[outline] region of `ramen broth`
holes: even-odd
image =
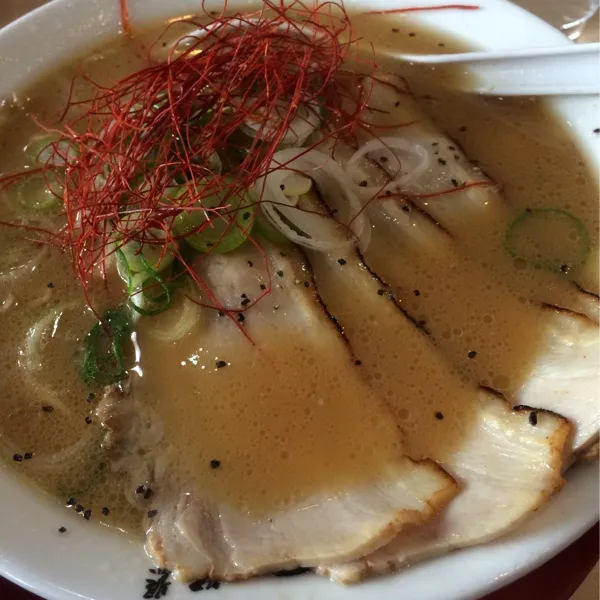
[[[209,487],[220,500],[249,512],[268,513],[305,496],[359,482],[368,483],[402,448],[416,458],[424,457],[423,437],[435,436],[435,454],[441,457],[457,448],[470,423],[456,378],[445,386],[423,344],[404,344],[402,339],[375,335],[379,305],[374,301],[371,313],[357,315],[356,355],[369,354],[366,374],[350,355],[342,368],[329,358],[328,351],[300,336],[286,336],[286,315],[282,314],[280,330],[270,331],[253,346],[246,340],[239,341],[240,356],[227,356],[228,368],[214,367],[227,340],[207,346],[203,340],[206,324],[202,317],[183,339],[166,343],[152,334],[155,327],[168,327],[184,309],[180,300],[166,314],[140,318],[134,326],[140,355],[132,380],[137,398],[151,408],[165,428],[161,448],[168,458],[170,482],[181,487]],[[0,227],[2,252],[22,251],[30,257],[23,276],[2,266],[0,364],[3,392],[0,402],[0,456],[6,464],[64,503],[73,498],[98,521],[131,532],[140,532],[142,510],[127,503],[129,481],[111,470],[100,446],[103,435],[94,411],[102,392],[84,385],[79,370],[82,344],[96,320],[72,271],[71,257],[52,248],[23,240],[23,231]],[[494,366],[482,369],[480,360],[456,369],[465,386],[483,384],[501,391],[518,388],[545,339],[537,308],[531,301],[557,282],[558,275],[521,268],[508,253],[500,251],[509,222],[497,222],[482,215],[465,219],[428,254],[375,226],[370,256],[384,279],[393,278],[398,262],[402,262],[401,302],[448,355],[474,353]],[[447,92],[460,74],[407,65],[401,70],[425,110],[502,189],[511,221],[526,208],[551,207],[567,210],[585,224],[593,254],[598,247],[597,181],[572,139],[540,100],[482,98]],[[23,149],[38,129],[31,115],[50,125],[61,115],[72,79],[82,67],[93,80],[108,84],[144,65],[145,51],[160,29],[125,42],[115,40],[81,60],[62,67],[1,106],[0,167],[4,175],[24,168]],[[378,47],[407,52],[453,52],[460,44],[406,21],[374,18],[355,20],[356,31]],[[99,313],[122,302],[126,291],[113,272],[106,284],[99,279],[91,290],[92,305]],[[21,217],[14,193],[8,189],[0,199],[1,220]],[[352,378],[363,378],[379,395],[361,397],[347,387]],[[597,273],[590,268],[580,285],[598,293]],[[550,232],[546,240],[567,253],[569,242]],[[91,89],[79,79],[74,91],[82,99]],[[393,363],[403,364],[404,378],[393,377]],[[343,311],[352,317],[351,291]],[[232,322],[230,337],[242,335]]]

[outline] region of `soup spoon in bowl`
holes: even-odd
[[[464,92],[498,96],[538,96],[596,94],[600,93],[600,43],[572,44],[548,48],[540,48],[495,52],[470,52],[454,54],[397,54],[390,52],[386,54],[388,58],[412,64],[429,65],[433,68],[444,67],[462,68],[469,77],[461,78],[457,88]]]

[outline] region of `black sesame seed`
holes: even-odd
[[[396,101],[394,104],[394,107],[399,107],[400,105],[400,101]]]
[[[418,297],[419,295],[420,297],[420,291],[415,289],[414,291],[413,289],[413,294]]]
[[[399,29],[397,28],[392,28],[392,32],[397,33],[399,32]]]
[[[390,191],[389,189],[385,191],[385,193],[387,196],[391,196],[392,193],[391,190]]]
[[[412,32],[411,31],[408,35],[410,36],[408,37],[415,37],[416,35],[416,33]]]
[[[245,299],[246,298],[248,297],[247,294],[243,293],[241,294],[241,298]]]
[[[532,426],[536,426],[538,422],[537,412],[535,411],[529,413],[529,422]]]
[[[388,159],[386,156],[381,156],[380,158],[380,162],[385,163],[389,160]]]
[[[71,507],[75,505],[77,502],[77,498],[73,497],[67,500],[66,505],[67,507]]]
[[[378,289],[377,293],[379,296],[383,296],[385,294],[386,290],[382,289]]]
[[[42,406],[42,411],[45,412],[50,413],[54,411],[54,407],[50,405],[46,405]]]
[[[144,492],[143,498],[146,500],[150,499],[151,498],[153,494],[153,490],[151,488],[147,488]]]
[[[200,579],[189,584],[188,587],[191,592],[194,592],[203,591],[206,580],[204,579]]]
[[[454,146],[450,145],[449,144],[448,149],[451,151],[457,150],[456,149]]]
[[[218,311],[218,315],[219,317],[223,317],[225,313],[222,311]]]
[[[92,418],[89,416],[88,415],[85,419],[85,423],[89,425],[90,424],[92,423]]]
[[[284,252],[280,251],[280,256],[285,258],[286,256],[287,258],[287,254]]]
[[[593,131],[594,134],[600,134],[600,128],[595,128]]]
[[[87,398],[87,402],[91,403],[95,399],[95,395],[94,393],[90,393]]]
[[[347,262],[345,259],[341,258],[337,260],[337,261],[340,266],[344,266]]]
[[[214,459],[213,458],[210,462],[210,466],[212,469],[216,469],[220,467],[221,463],[221,461]]]
[[[359,184],[360,187],[367,187],[368,183],[366,180],[362,180]]]
[[[438,412],[435,413],[435,418],[438,420],[443,420],[444,418],[444,417],[443,413],[442,413],[438,411]]]
[[[458,180],[454,179],[451,179],[451,182],[454,187],[458,187],[459,183]]]
[[[358,366],[362,365],[362,361],[361,361],[357,359],[357,360],[354,361],[354,364]]]
[[[243,322],[245,321],[245,315],[241,313],[238,313],[237,318],[238,322],[242,323]]]
[[[58,530],[59,534],[60,532],[61,534],[66,532],[68,530],[63,526],[61,526]]]
[[[31,452],[26,452],[23,456],[23,457],[25,460],[29,460],[32,459],[33,455],[33,453]]]
[[[276,272],[277,276],[281,278],[284,276],[284,272],[281,270],[280,270]]]
[[[402,205],[402,210],[407,213],[410,212],[410,207],[409,207],[405,205],[403,207]]]
[[[468,352],[468,358],[470,358],[471,359],[476,357],[477,356],[477,352],[472,350]]]
[[[218,360],[216,363],[216,367],[219,368],[219,369],[227,366],[227,364],[226,362],[222,360]]]
[[[154,517],[158,514],[158,511],[155,509],[153,510],[148,511],[147,516],[152,519]]]
[[[248,220],[250,218],[251,214],[250,212],[244,212],[242,216],[243,220]]]
[[[81,504],[77,504],[75,507],[75,511],[78,513],[82,513],[84,510],[84,508]]]
[[[445,165],[447,164],[445,160],[441,158],[438,158],[437,160],[440,165]]]
[[[303,284],[305,288],[309,288],[310,287],[310,283],[308,281],[304,281]]]
[[[247,263],[249,267],[253,267],[253,262],[249,260]]]
[[[453,156],[456,161],[459,161],[461,157],[459,157],[461,156],[457,154],[453,154],[455,155]]]
[[[92,513],[91,509],[87,509],[83,514],[84,519],[88,520],[89,522]]]
[[[49,282],[47,285],[47,287],[51,289],[55,287],[53,282]]]
[[[264,284],[260,284],[260,289],[264,291],[265,290],[267,289],[267,286]]]
[[[13,460],[17,462],[22,462],[23,458],[23,456],[19,454],[14,454],[13,456]]]
[[[252,301],[248,298],[246,298],[241,301],[241,306],[246,306]]]
[[[560,271],[563,273],[567,273],[569,270],[569,266],[567,264],[564,264],[560,265]]]
[[[285,190],[285,186],[284,184],[280,184],[280,188],[281,190]]]

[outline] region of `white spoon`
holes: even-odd
[[[388,54],[389,57],[411,63],[442,67],[451,65],[464,66],[464,72],[472,76],[459,83],[459,87],[462,91],[495,96],[596,94],[600,92],[600,43],[589,43],[578,45],[574,44],[549,48],[538,48],[499,52],[474,52],[455,54],[428,55]]]

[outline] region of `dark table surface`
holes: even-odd
[[[487,596],[484,600],[569,600],[574,593],[584,580],[598,561],[599,553],[599,529],[597,524],[578,540],[557,556],[525,577],[510,585]],[[0,600],[39,600],[39,597],[20,588],[4,579],[0,578]]]

